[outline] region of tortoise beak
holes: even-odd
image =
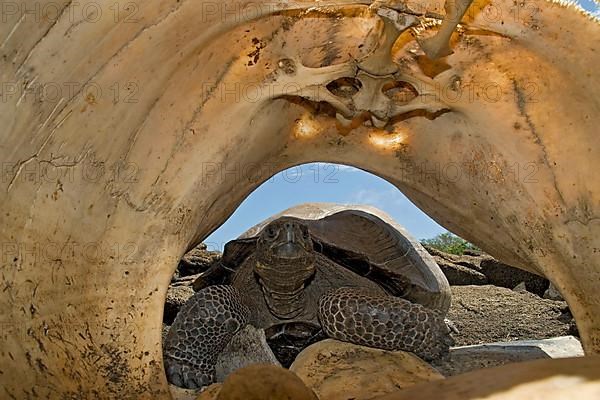
[[[287,229],[286,232],[286,238],[288,243],[294,243],[295,241],[295,235],[292,229]]]
[[[274,252],[278,258],[287,259],[292,259],[300,257],[304,253],[304,249],[298,244],[293,242],[287,242],[282,244],[277,247]]]

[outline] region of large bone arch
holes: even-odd
[[[464,19],[460,35],[452,40],[454,54],[438,62],[424,58],[410,31],[401,34],[392,53],[404,81],[416,77],[439,84],[444,113],[410,112],[370,125],[369,118],[347,112],[348,127],[336,119],[339,109],[306,91],[277,93],[274,83],[290,75],[280,73],[292,59],[299,74],[304,67],[323,72],[366,57],[380,45],[382,16],[352,2],[277,2],[258,12],[244,12],[258,4],[245,1],[221,1],[232,13],[205,1],[158,0],[138,4],[135,23],[113,18],[110,1],[94,2],[103,8],[105,16],[90,24],[68,10],[75,2],[63,0],[60,18],[28,18],[11,13],[0,26],[0,81],[27,86],[75,83],[74,90],[45,98],[4,92],[0,106],[2,179],[2,238],[0,361],[2,398],[168,398],[160,348],[162,309],[167,285],[180,255],[222,223],[252,189],[281,168],[315,160],[344,163],[366,169],[392,182],[437,221],[506,261],[548,275],[565,295],[575,313],[588,354],[600,352],[599,244],[598,117],[600,110],[597,83],[599,24],[576,9],[542,1],[524,4],[505,1],[478,4]],[[414,29],[426,36],[444,13],[440,3],[424,1],[408,13],[424,22]],[[79,90],[89,81],[104,89],[103,93]],[[297,81],[301,88],[324,83],[311,74],[309,82]],[[90,253],[86,244],[102,245],[107,250]],[[256,88],[271,89],[257,98],[251,95]],[[375,114],[376,109],[365,101],[364,112]],[[114,98],[113,85],[126,92]],[[420,95],[428,86],[414,86]]]

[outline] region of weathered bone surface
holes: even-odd
[[[445,4],[445,17],[441,27],[437,35],[423,40],[418,40],[422,48],[429,58],[435,59],[453,54],[450,45],[450,40],[453,33],[471,4],[473,3],[473,0],[448,0]]]
[[[443,380],[418,384],[399,392],[381,397],[377,400],[408,400],[416,398],[430,400],[441,398],[451,400],[473,400],[477,399],[496,400],[515,400],[540,398],[552,400],[559,400],[570,398],[576,394],[580,399],[591,400],[600,397],[600,372],[598,355],[582,358],[567,358],[555,360],[539,360],[506,365],[499,367],[483,369],[456,376]]]
[[[169,398],[160,352],[162,309],[168,283],[181,255],[222,223],[254,188],[282,168],[317,160],[355,165],[387,179],[441,224],[472,241],[506,263],[525,266],[550,278],[572,307],[588,354],[600,353],[600,178],[598,164],[600,100],[598,82],[600,23],[573,7],[541,0],[522,2],[495,0],[472,5],[449,44],[454,53],[438,61],[425,56],[414,36],[425,38],[438,29],[445,12],[440,1],[378,2],[341,0],[256,2],[245,0],[216,2],[168,0],[120,2],[96,1],[93,9],[68,0],[41,1],[26,12],[10,2],[0,25],[0,80],[3,86],[0,107],[2,177],[0,328],[0,384],[5,398]],[[392,47],[391,65],[386,54],[394,28],[399,36]]]

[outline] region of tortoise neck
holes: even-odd
[[[278,291],[267,285],[261,280],[262,291],[267,305],[271,313],[277,317],[283,319],[291,319],[298,316],[304,311],[306,304],[304,285],[294,290],[290,290]]]
[[[257,261],[255,271],[267,305],[271,313],[275,316],[282,319],[290,319],[299,315],[306,309],[305,283],[315,274],[314,261],[308,258],[304,258],[288,263],[284,262],[264,264],[260,261]]]

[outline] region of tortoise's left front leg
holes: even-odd
[[[449,348],[453,343],[449,329],[446,324],[442,313],[404,299],[391,296],[372,294],[361,289],[349,288],[341,288],[329,292],[322,296],[319,302],[319,319],[325,333],[332,338],[361,345],[389,350],[400,350],[412,352],[426,360],[438,359],[448,353]]]

